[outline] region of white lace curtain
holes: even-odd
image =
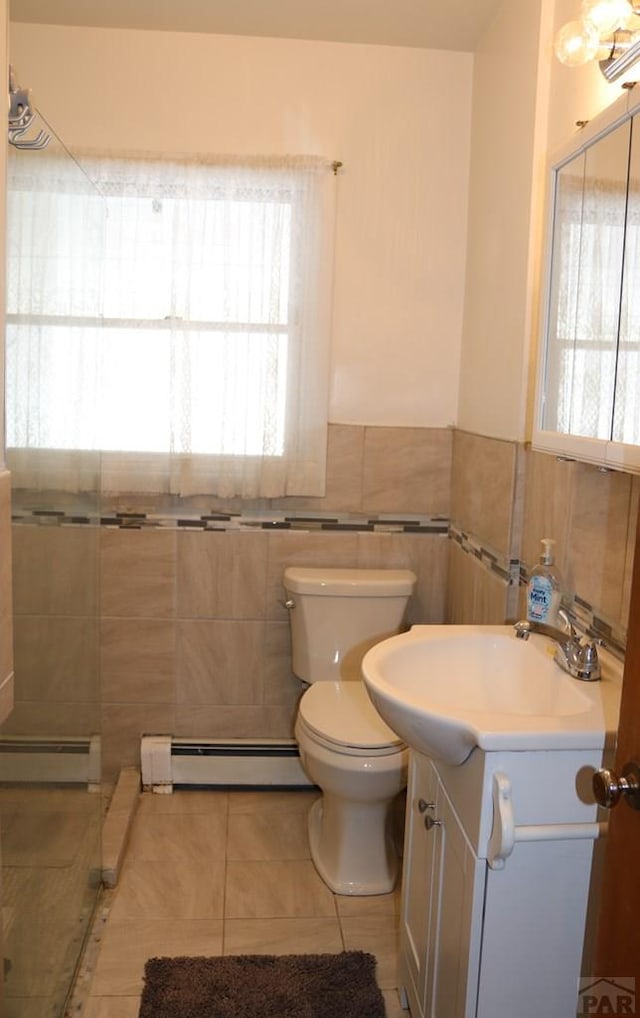
[[[41,153],[12,153],[9,170],[8,221],[7,444],[9,464],[20,487],[139,492],[254,497],[323,494],[325,464],[335,181],[327,160],[313,158],[235,159],[82,158],[82,166],[96,186],[92,188],[70,159]]]

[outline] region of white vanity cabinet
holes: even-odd
[[[599,834],[595,804],[588,802],[590,768],[600,766],[602,751],[574,751],[486,753],[476,749],[461,767],[442,765],[411,751],[403,877],[399,984],[403,1006],[409,1006],[412,1018],[536,1018],[573,1018],[576,1010],[594,840]]]

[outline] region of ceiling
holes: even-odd
[[[474,50],[478,37],[501,0],[10,0],[11,21],[99,27],[114,27],[261,36],[469,51]]]

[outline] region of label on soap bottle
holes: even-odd
[[[533,575],[530,580],[528,588],[528,607],[527,616],[530,621],[548,623],[553,613],[554,603],[554,590],[553,585],[549,577],[542,575]]]

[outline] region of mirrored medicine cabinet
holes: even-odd
[[[640,96],[630,92],[581,130],[579,137],[555,159],[552,170],[542,342],[540,347],[533,448],[610,467],[640,473]]]

